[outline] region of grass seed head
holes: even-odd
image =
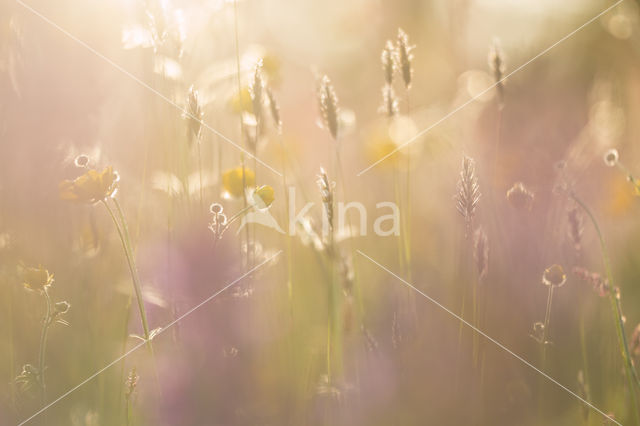
[[[479,227],[475,232],[474,237],[474,258],[478,275],[478,281],[482,283],[488,274],[489,258],[489,251],[488,238],[483,228]]]
[[[324,125],[329,131],[333,139],[337,141],[338,131],[338,116],[339,112],[338,105],[338,100],[333,87],[329,78],[325,74],[321,81],[318,94],[321,113]]]
[[[582,215],[580,211],[577,206],[572,206],[568,211],[568,233],[569,237],[573,243],[575,250],[580,250],[581,245],[581,241],[583,229],[583,220]]]
[[[601,275],[595,272],[588,271],[587,269],[580,267],[574,267],[573,272],[576,277],[582,281],[587,283],[591,285],[596,293],[601,297],[605,297],[609,295],[610,289],[609,285],[608,280],[604,279]]]
[[[198,96],[198,91],[192,86],[190,86],[187,98],[187,106],[186,110],[187,112],[184,117],[187,122],[187,129],[189,141],[191,144],[194,140],[199,142],[202,128],[202,119],[204,114],[201,107]]]
[[[317,182],[320,192],[322,201],[326,215],[329,227],[329,231],[333,232],[334,203],[335,183],[329,180],[328,176],[325,170],[322,167],[318,176]]]
[[[401,29],[398,29],[396,52],[398,64],[401,71],[404,84],[407,89],[411,87],[413,70],[412,66],[413,56],[412,51],[414,47],[409,45],[408,35]]]
[[[382,104],[379,110],[383,114],[388,118],[394,118],[398,113],[398,100],[395,94],[394,88],[390,85],[385,85],[382,90],[383,100]]]
[[[456,206],[459,212],[464,218],[467,228],[467,233],[470,232],[478,203],[481,196],[479,189],[478,181],[475,172],[475,160],[465,155],[462,162],[462,169],[460,173],[460,178],[457,185]]]
[[[282,130],[282,125],[279,106],[271,89],[268,85],[266,88],[266,95],[268,100],[270,113],[276,129],[279,134]]]
[[[393,83],[393,79],[394,75],[398,68],[397,63],[395,51],[393,44],[389,39],[386,43],[382,51],[381,58],[382,65],[385,82],[386,85],[390,85]]]
[[[489,49],[488,60],[489,67],[492,71],[498,94],[498,99],[501,106],[504,102],[504,74],[506,70],[504,55],[499,39],[495,37]]]
[[[253,111],[255,118],[258,123],[262,118],[262,109],[264,101],[264,82],[262,74],[262,60],[258,60],[254,68],[254,72],[252,81],[250,87],[250,91],[252,103]]]

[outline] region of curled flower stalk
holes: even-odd
[[[640,409],[638,405],[637,392],[636,387],[640,387],[640,380],[635,369],[629,348],[624,328],[624,321],[620,303],[620,296],[619,291],[609,291],[608,295],[615,324],[619,348],[624,364],[630,392],[634,408],[634,414],[636,421],[640,421]],[[589,208],[573,191],[569,191],[569,197],[575,201],[585,212],[592,224],[597,234],[600,246],[608,284],[611,288],[615,288],[613,285],[613,275],[612,268],[608,251],[603,235],[596,219],[592,212]]]

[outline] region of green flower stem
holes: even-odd
[[[238,96],[240,107],[242,110],[242,96],[241,73],[240,59],[239,40],[238,15],[238,0],[234,0],[234,29],[235,41],[236,73]],[[242,111],[239,115],[240,133],[241,143],[242,149],[241,156],[242,174],[243,206],[246,210],[248,204],[245,190],[246,188],[245,157],[245,145],[244,126],[242,118]],[[246,249],[247,249],[246,258],[246,262],[248,268],[250,264],[249,253],[250,255],[250,233],[248,225],[245,229]]]
[[[640,424],[639,410],[636,390],[636,386],[640,386],[640,381],[633,365],[624,328],[624,323],[619,300],[619,296],[616,291],[613,284],[613,274],[607,247],[602,233],[594,215],[584,202],[571,192],[570,196],[587,214],[595,229],[598,237],[601,249],[603,262],[605,267],[606,273],[610,288],[609,297],[612,312],[616,326],[619,347],[624,363],[634,409],[634,416],[636,420],[636,424]]]
[[[232,216],[232,217],[228,219],[226,227],[228,227],[229,226],[243,214],[249,210],[254,206],[251,205],[249,205],[243,208]]]
[[[287,168],[286,153],[285,147],[281,133],[279,131],[278,136],[282,157],[282,183],[284,192],[285,208],[285,224],[287,228],[284,237],[286,240],[287,274],[287,284],[290,307],[290,313],[292,324],[294,319],[293,296],[293,278],[292,247],[292,239],[289,233],[290,220],[289,201],[289,190],[287,184],[287,175],[286,170]]]
[[[132,253],[130,247],[130,241],[127,226],[119,204],[114,197],[113,200],[121,220],[122,224],[119,223],[113,211],[113,210],[105,200],[101,201],[109,213],[120,237],[125,254],[132,279],[137,301],[142,323],[144,333],[144,337],[151,352],[153,351],[150,339],[150,332],[143,300],[141,286]]]
[[[52,305],[50,297],[46,288],[44,288],[42,292],[46,303],[46,315],[44,316],[43,321],[40,339],[39,352],[39,363],[38,372],[40,381],[42,396],[42,403],[46,404],[46,388],[44,371],[45,367],[46,347],[48,330],[51,323]]]
[[[547,332],[549,326],[550,320],[552,301],[553,299],[554,285],[550,285],[549,288],[547,301],[544,321],[542,341],[543,345],[546,345],[548,335]]]

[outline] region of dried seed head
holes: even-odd
[[[581,241],[583,229],[583,222],[581,213],[577,206],[572,206],[568,211],[568,234],[570,238],[574,245],[575,250],[580,250],[581,246]]]
[[[482,227],[481,227],[476,230],[474,237],[474,257],[476,265],[478,276],[478,280],[480,283],[484,281],[488,273],[489,253],[489,248],[487,235]]]
[[[506,196],[509,203],[514,207],[520,210],[531,210],[533,204],[534,198],[534,193],[525,187],[522,182],[516,182],[507,192]]]
[[[129,373],[127,376],[126,383],[125,381],[126,389],[126,398],[128,399],[131,397],[135,390],[137,386],[139,380],[139,376],[136,371],[136,370],[135,366]]]
[[[607,166],[612,167],[616,166],[618,163],[619,159],[619,155],[617,149],[610,149],[605,152],[604,157],[604,161]]]
[[[609,295],[610,289],[608,282],[608,280],[604,279],[601,275],[595,272],[591,272],[584,268],[580,267],[574,267],[573,272],[576,277],[581,280],[591,285],[596,292],[600,297],[604,297]]]
[[[334,207],[333,205],[334,201],[335,183],[329,180],[328,176],[324,169],[321,167],[317,182],[321,194],[321,198],[323,203],[324,209],[329,227],[329,232],[333,233],[333,227]]]
[[[211,214],[219,214],[223,212],[223,207],[221,204],[217,203],[212,203],[209,208]]]
[[[495,83],[498,94],[498,99],[501,105],[504,103],[504,74],[506,69],[505,64],[504,55],[501,48],[499,39],[495,38],[490,46],[488,58],[489,67],[493,73]]]
[[[25,364],[22,368],[21,373],[14,379],[14,383],[20,386],[21,391],[25,392],[28,391],[34,387],[39,385],[39,376],[38,369],[34,366],[30,364]]]
[[[398,100],[396,96],[392,86],[388,85],[385,85],[382,90],[383,100],[382,104],[378,110],[388,118],[392,118],[396,116],[398,112]]]
[[[361,326],[361,330],[364,337],[365,345],[366,350],[369,352],[375,352],[378,350],[378,346],[379,346],[377,341],[368,329],[367,329],[363,326]]]
[[[398,349],[402,342],[402,332],[400,322],[398,318],[397,312],[394,311],[393,315],[392,324],[392,344],[394,349]]]
[[[255,117],[257,122],[261,121],[262,115],[262,108],[264,100],[263,94],[264,86],[264,81],[262,75],[262,60],[260,59],[256,64],[254,70],[253,79],[250,86],[250,93],[252,101],[253,111]]]
[[[318,96],[319,98],[320,110],[324,124],[335,141],[337,139],[338,131],[338,100],[330,80],[325,74],[322,79],[320,84]]]
[[[201,134],[202,124],[203,112],[199,102],[197,89],[196,91],[193,85],[189,89],[187,100],[187,113],[183,115],[187,122],[189,142],[198,141],[199,143]]]
[[[282,125],[279,106],[272,91],[270,87],[267,86],[266,91],[267,98],[268,100],[270,113],[275,126],[278,133],[282,132]]]
[[[409,46],[408,36],[402,29],[398,29],[396,52],[399,65],[402,75],[404,84],[407,89],[411,86],[413,69],[412,68],[413,53],[412,55],[413,46]]]
[[[560,287],[566,283],[567,278],[563,268],[559,264],[555,264],[545,269],[543,274],[542,281],[543,285],[549,286]]]
[[[481,195],[479,189],[477,178],[475,174],[475,161],[469,157],[463,156],[462,169],[460,173],[460,179],[457,185],[456,205],[459,212],[464,217],[467,229],[467,235],[470,232],[475,214],[476,208]]]
[[[393,81],[393,77],[397,69],[397,62],[395,56],[395,50],[393,44],[389,39],[387,41],[381,55],[382,66],[386,85],[391,85]]]
[[[90,160],[88,156],[84,154],[80,154],[75,158],[74,163],[76,167],[80,168],[84,168],[88,167]]]
[[[66,314],[69,310],[71,306],[67,301],[62,301],[60,302],[56,302],[54,305],[54,315],[61,315]]]

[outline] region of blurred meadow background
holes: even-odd
[[[0,425],[87,425],[640,425],[640,383],[635,366],[640,359],[640,180],[640,145],[640,7],[635,0],[431,0],[427,1],[95,0],[3,0],[0,4]],[[353,207],[340,227],[338,203],[354,201],[366,208],[365,235],[361,235],[361,212]],[[394,211],[385,202],[398,206],[397,220],[380,218]]]

